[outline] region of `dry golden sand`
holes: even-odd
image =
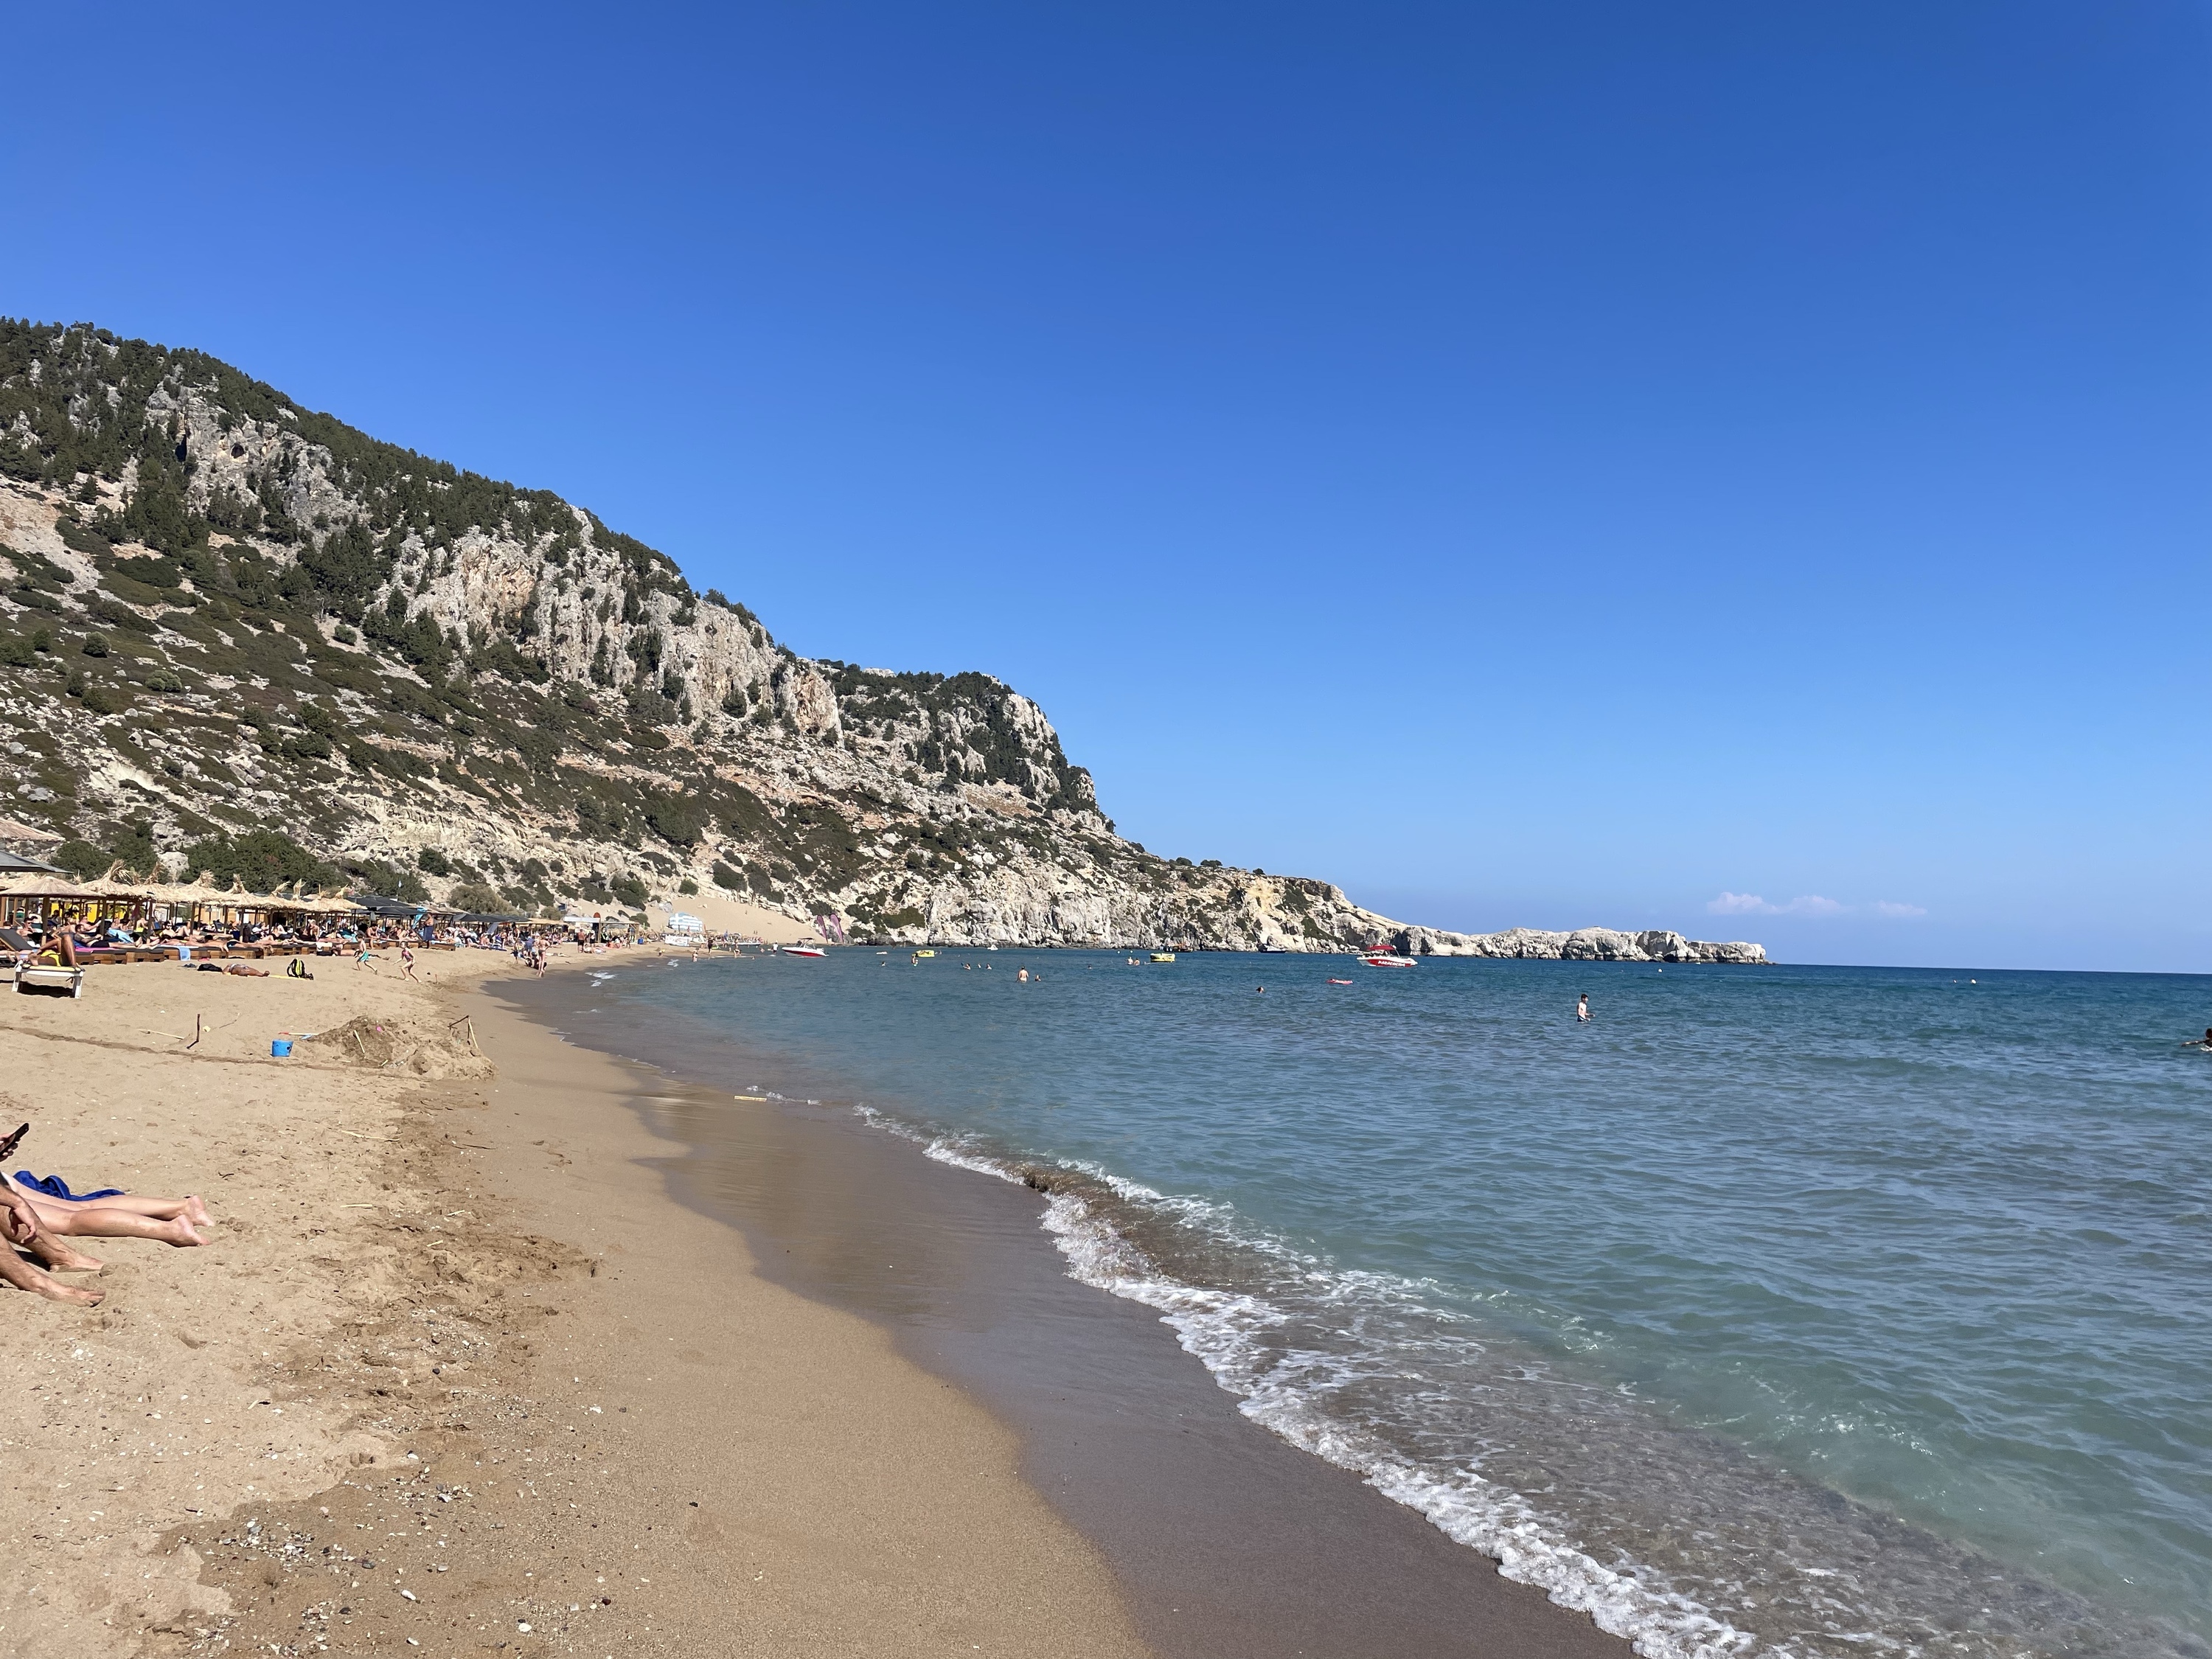
[[[972,1401],[901,1358],[876,1328],[758,1279],[739,1236],[675,1204],[641,1159],[669,1154],[621,1103],[641,1080],[465,994],[499,958],[424,952],[422,986],[325,959],[313,982],[239,979],[156,965],[95,969],[82,1000],[0,997],[0,1082],[34,1126],[15,1163],[88,1184],[205,1195],[218,1220],[208,1249],[101,1241],[106,1304],[88,1311],[15,1293],[0,1299],[0,1455],[9,1475],[0,1508],[0,1652],[70,1656],[247,1652],[553,1655],[1139,1654],[1109,1569],[1018,1476],[1014,1437]],[[284,1030],[347,1032],[272,1060],[268,1039]],[[210,1033],[186,1054],[197,1015]]]

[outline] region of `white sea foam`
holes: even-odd
[[[1358,1354],[1267,1347],[1265,1339],[1291,1323],[1291,1312],[1264,1296],[1185,1283],[1163,1273],[1079,1193],[1050,1193],[1042,1220],[1077,1280],[1154,1309],[1249,1417],[1302,1449],[1360,1474],[1382,1494],[1420,1513],[1449,1537],[1495,1559],[1504,1577],[1541,1589],[1558,1606],[1587,1613],[1600,1628],[1630,1640],[1647,1659],[1740,1659],[1760,1649],[1759,1640],[1650,1576],[1607,1567],[1576,1546],[1562,1524],[1468,1465],[1439,1476],[1327,1411],[1323,1401],[1370,1370]],[[1089,1177],[1131,1206],[1191,1225],[1294,1269],[1308,1293],[1331,1303],[1413,1304],[1444,1323],[1457,1317],[1428,1304],[1417,1281],[1341,1270],[1241,1225],[1228,1206],[1201,1199],[1172,1197],[1090,1164],[1060,1159],[1058,1166]],[[1023,1173],[967,1136],[930,1135],[871,1107],[854,1110],[873,1124],[918,1143],[932,1159],[1020,1185]],[[1768,1644],[1765,1652],[1785,1656],[1790,1650]]]

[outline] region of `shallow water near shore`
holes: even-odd
[[[991,1174],[1031,1164],[1056,1172],[1046,1220],[1075,1276],[1158,1310],[1252,1419],[1337,1463],[1650,1652],[2197,1655],[2212,1632],[2212,1339],[2202,1319],[2212,1208],[2212,1060],[2177,1043],[2205,1022],[2212,981],[2192,977],[1431,961],[1407,972],[1347,968],[1343,959],[1212,956],[1133,968],[1121,953],[950,951],[928,963],[848,950],[817,961],[617,959],[593,995],[592,1042],[705,1071],[723,1040],[735,1091],[801,1090]],[[1587,989],[1598,1018],[1578,1028],[1571,1010]]]

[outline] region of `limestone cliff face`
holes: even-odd
[[[630,908],[718,886],[852,936],[911,942],[1340,951],[1389,944],[1419,953],[1755,963],[1760,947],[1604,931],[1469,936],[1405,926],[1358,907],[1328,883],[1160,859],[1119,836],[1038,705],[988,675],[897,672],[798,656],[738,602],[693,590],[672,560],[547,492],[520,489],[374,441],[208,357],[101,334],[0,321],[0,682],[6,684],[0,804],[73,837],[80,862],[104,854],[184,876],[207,860],[488,908]]]
[[[388,608],[396,597],[408,617],[460,636],[512,636],[539,661],[548,681],[675,690],[696,709],[714,709],[738,693],[811,737],[834,742],[838,734],[837,699],[815,665],[775,646],[758,620],[726,603],[701,605],[665,558],[610,537],[589,514],[561,503],[455,529],[380,520],[360,497],[362,484],[325,446],[300,437],[298,417],[258,421],[225,407],[217,386],[162,386],[148,399],[148,419],[163,425],[189,470],[184,492],[190,508],[205,516],[225,500],[259,502],[308,531],[310,542],[363,526],[378,532],[371,557],[381,567],[364,586],[368,605]],[[231,540],[270,550],[261,538],[244,534]]]

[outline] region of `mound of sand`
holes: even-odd
[[[494,1068],[477,1047],[470,1024],[465,1018],[449,1024],[361,1014],[338,1026],[299,1040],[310,1047],[303,1051],[319,1060],[334,1061],[381,1072],[403,1073],[426,1078],[460,1078],[491,1076]]]

